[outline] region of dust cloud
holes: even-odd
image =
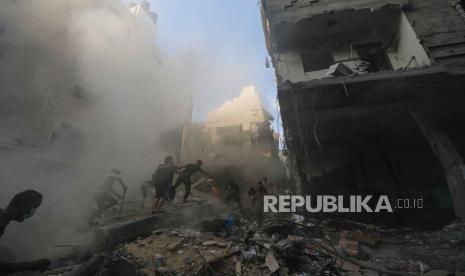
[[[233,99],[227,101],[218,108],[212,111],[207,113],[206,123],[212,125],[224,123],[233,124],[240,124],[254,122],[263,122],[267,120],[265,114],[267,114],[257,93],[256,89],[252,84],[243,88],[240,95]]]
[[[196,67],[183,57],[168,57],[157,46],[156,25],[148,14],[142,13],[137,16],[129,11],[127,3],[113,0],[5,0],[0,3],[0,208],[4,208],[15,193],[25,189],[36,189],[44,195],[44,202],[34,217],[21,224],[11,223],[0,241],[0,245],[13,249],[20,259],[39,257],[50,257],[67,253],[51,246],[59,244],[79,244],[87,238],[74,236],[74,226],[84,223],[93,205],[93,193],[106,172],[114,167],[123,170],[123,178],[129,187],[129,199],[139,197],[139,183],[149,178],[155,167],[163,159],[165,152],[156,144],[160,133],[181,123],[185,117],[190,84],[195,78],[192,67]]]

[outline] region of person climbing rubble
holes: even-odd
[[[250,187],[248,193],[249,198],[251,202],[252,208],[253,208],[256,215],[257,221],[260,226],[263,220],[263,208],[264,196],[268,194],[268,190],[267,189],[264,185],[262,181],[258,181],[257,186],[255,187]]]
[[[127,187],[121,177],[122,172],[117,169],[112,169],[105,177],[101,183],[98,188],[98,192],[96,193],[94,197],[97,204],[97,210],[93,214],[89,220],[89,224],[92,224],[95,218],[101,216],[103,212],[115,205],[124,197],[113,190],[113,185],[117,182],[120,184],[123,191],[123,195],[126,193]]]
[[[191,179],[192,175],[198,172],[202,173],[203,174],[212,179],[214,179],[214,177],[209,174],[210,173],[205,172],[202,168],[203,163],[202,160],[198,160],[195,164],[188,164],[180,168],[179,169],[179,175],[175,185],[174,185],[170,195],[170,199],[173,200],[175,196],[175,192],[176,188],[183,184],[185,185],[186,192],[185,193],[183,202],[186,203],[191,189]]]
[[[279,188],[277,184],[278,183],[272,182],[270,183],[267,177],[263,177],[262,179],[263,185],[267,190],[270,193],[275,195],[279,193]]]
[[[42,204],[42,196],[39,192],[32,190],[27,190],[16,194],[5,209],[0,209],[0,239],[4,233],[5,229],[11,221],[22,222],[26,219],[34,215],[35,211]],[[5,275],[25,271],[45,271],[50,266],[51,262],[46,259],[41,259],[36,261],[16,263],[12,263],[0,261],[0,275]]]
[[[163,164],[159,165],[156,171],[152,176],[152,180],[155,185],[155,197],[152,209],[152,214],[159,212],[164,203],[167,198],[170,187],[171,189],[173,177],[177,170],[177,166],[174,164],[172,156],[166,156]]]
[[[267,177],[266,176],[261,179],[263,180],[261,180],[264,186],[264,187],[269,188],[269,184],[270,185]]]

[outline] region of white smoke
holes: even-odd
[[[207,125],[211,126],[232,125],[255,123],[261,123],[273,118],[271,118],[269,114],[263,107],[262,103],[256,89],[252,84],[243,88],[240,95],[233,99],[227,101],[218,108],[208,113],[206,121]]]
[[[44,195],[44,203],[33,218],[21,224],[12,223],[0,241],[0,245],[5,245],[20,253],[21,260],[58,253],[49,249],[52,244],[79,242],[70,235],[73,227],[84,222],[93,204],[92,196],[99,181],[108,170],[114,167],[123,170],[123,177],[129,186],[130,197],[138,196],[140,181],[148,179],[156,165],[163,159],[165,152],[157,146],[157,137],[165,130],[182,122],[187,108],[186,98],[193,75],[181,59],[166,57],[157,47],[156,27],[148,15],[136,16],[128,11],[128,7],[123,1],[109,0],[5,0],[0,2],[0,207],[4,207],[14,194],[24,189],[36,189]],[[78,97],[74,94],[77,86],[81,92]]]

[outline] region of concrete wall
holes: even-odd
[[[393,51],[388,53],[390,61],[392,65],[394,70],[408,67],[408,68],[429,66],[431,62],[425,50],[421,44],[414,30],[407,19],[404,13],[402,12],[399,19],[399,23],[397,35],[398,35],[398,42],[396,46],[398,46],[391,50]]]
[[[277,72],[281,77],[283,81],[288,80],[292,82],[305,81],[312,79],[318,79],[322,78],[326,76],[327,69],[305,73],[302,60],[300,51],[287,51],[280,54],[278,60],[276,67]]]
[[[329,66],[327,68],[305,73],[301,53],[308,51],[330,50],[335,63],[352,60],[353,61],[360,61],[357,51],[354,49],[355,45],[361,45],[375,42],[379,42],[385,45],[390,45],[388,52],[388,58],[394,70],[402,69],[406,67],[410,68],[429,66],[431,62],[425,50],[410,23],[405,15],[402,11],[394,12],[385,10],[387,12],[379,11],[370,15],[371,18],[360,22],[352,22],[354,31],[343,35],[333,35],[323,36],[319,34],[311,40],[298,43],[289,43],[290,45],[298,44],[274,53],[275,66],[278,73],[278,80],[283,81],[288,80],[292,82],[309,81],[307,80],[326,78]],[[359,16],[363,17],[367,15],[365,12],[360,12]],[[338,18],[336,13],[330,16]],[[305,25],[299,25],[299,27],[305,29]],[[372,22],[373,28],[369,27]],[[389,21],[385,21],[387,16]]]
[[[442,33],[448,33],[460,31],[465,31],[465,23],[463,19],[459,14],[449,3],[449,1],[443,0],[411,0],[411,10],[406,10],[407,17],[414,27],[415,31],[419,37],[424,37]]]
[[[397,35],[388,51],[389,60],[394,70],[404,69],[408,64],[408,68],[422,67],[437,63],[465,60],[465,21],[458,11],[445,0],[411,0],[407,8],[404,3],[398,3],[403,9],[398,18],[392,18],[393,22],[383,20],[386,25],[374,23],[380,38],[384,40],[389,39],[382,27],[388,28]],[[356,1],[344,2],[331,0],[319,1],[310,4],[305,1],[284,1],[270,0],[266,1],[268,18],[272,27],[282,23],[285,17],[293,12],[296,18],[306,10],[307,18],[314,18],[329,17],[337,17],[337,12],[352,8],[357,9],[369,7],[377,8],[381,2],[395,4],[390,1]],[[301,57],[301,52],[306,50],[291,41],[292,47],[288,49],[275,49],[274,58],[279,80],[295,82],[326,77],[326,69],[304,73]],[[312,39],[316,43],[310,47],[331,48],[336,62],[350,55],[350,44],[362,43],[375,40],[369,24],[365,24],[365,30],[357,33],[349,33],[345,36],[337,35],[319,39]],[[302,28],[303,17],[301,20],[294,22],[290,18],[288,23],[298,23],[295,28]],[[377,18],[377,14],[373,12],[373,18]],[[384,45],[390,41],[383,41]],[[330,9],[333,13],[327,13]]]
[[[405,11],[406,16],[413,27],[418,37],[422,40],[434,62],[438,63],[465,62],[465,20],[454,7],[449,4],[450,1],[442,0],[411,0],[411,9]]]
[[[379,17],[382,12],[356,10],[356,14],[362,17],[366,14],[371,18],[372,26],[349,13],[344,16],[344,9],[355,9],[362,4],[378,3],[382,1],[317,1],[314,5],[308,1],[284,1],[270,0],[272,12],[269,17],[273,44],[273,57],[279,81],[289,80],[295,82],[317,79],[325,76],[326,70],[304,73],[301,55],[303,51],[310,50],[331,49],[335,62],[350,58],[350,45],[381,41],[385,45],[389,44],[388,55],[393,70],[401,70],[408,65],[408,69],[450,62],[465,61],[465,22],[456,9],[446,0],[410,0],[411,4],[395,11],[397,16],[386,15]],[[410,132],[412,126],[407,124],[399,127],[398,132],[390,138],[367,128],[363,129],[364,140],[359,143],[352,142],[341,148],[326,146],[323,158],[316,146],[306,154],[304,145],[287,133],[297,132],[296,127],[300,124],[302,132],[312,127],[309,119],[304,123],[284,125],[286,137],[290,142],[289,149],[296,164],[292,168],[294,174],[301,172],[305,175],[313,177],[310,191],[305,191],[308,184],[305,180],[297,181],[298,191],[327,194],[358,191],[377,192],[407,197],[421,195],[434,197],[434,188],[447,188],[443,168],[419,132]],[[322,100],[324,109],[333,109],[334,114],[339,111],[337,105],[343,101],[344,95],[341,88],[341,93],[330,100],[330,94]],[[443,97],[444,101],[454,101],[445,94],[435,98],[426,96],[412,100],[429,107],[429,101],[437,101]],[[369,93],[376,91],[380,87],[375,84],[371,88],[367,86],[360,88]],[[359,120],[382,120],[378,117],[370,118],[369,112]],[[349,23],[356,25],[351,32],[345,32]],[[318,10],[325,5],[336,9]],[[325,165],[325,174],[322,173],[322,159]],[[283,116],[284,119],[292,120],[294,116]],[[408,119],[399,113],[403,123]],[[337,139],[340,132],[334,131],[334,138]],[[310,110],[308,103],[301,109]],[[334,106],[329,107],[330,101],[334,100]],[[402,103],[405,99],[402,96],[398,101]],[[352,94],[349,100],[356,101]],[[348,124],[341,127],[353,128]],[[287,101],[280,99],[281,104]],[[329,137],[329,129],[325,134]],[[286,92],[283,87],[282,95]],[[390,128],[389,132],[396,131]]]

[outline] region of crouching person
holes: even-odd
[[[119,182],[123,191],[123,195],[126,191],[127,187],[121,177],[121,171],[117,169],[112,169],[109,174],[107,174],[101,184],[99,185],[98,190],[94,197],[97,204],[97,209],[89,219],[89,224],[93,224],[95,218],[101,216],[103,212],[115,205],[122,199],[121,195],[114,191],[113,187],[116,182]]]

